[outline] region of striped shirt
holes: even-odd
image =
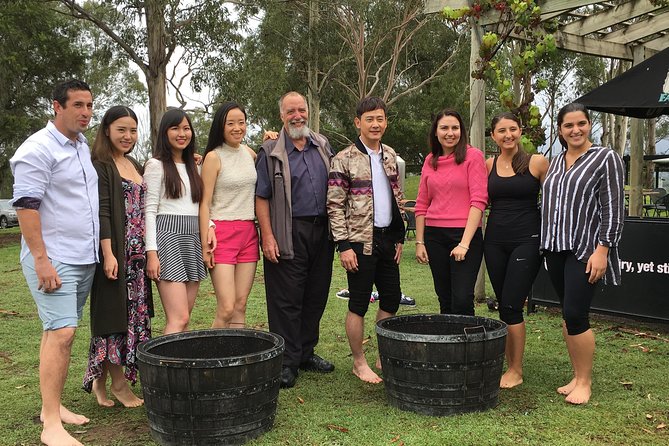
[[[607,267],[603,283],[619,285],[621,276],[617,247],[622,233],[624,217],[624,168],[620,156],[612,150],[604,147],[592,146],[574,162],[571,168],[566,169],[565,151],[552,160],[543,185],[542,202],[541,246],[543,250],[556,252],[565,251],[572,251],[578,260],[585,263],[594,252],[599,244],[609,248]]]

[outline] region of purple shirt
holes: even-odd
[[[288,158],[291,178],[291,197],[292,217],[326,216],[326,203],[328,172],[317,147],[309,137],[303,151],[297,150],[291,139],[286,138],[286,150]],[[268,199],[272,197],[272,189],[268,171],[265,150],[259,150],[257,162],[257,175],[256,196]]]

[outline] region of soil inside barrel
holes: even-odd
[[[150,349],[149,353],[167,358],[191,360],[204,359],[219,359],[249,355],[258,353],[273,348],[273,343],[267,340],[263,339],[241,336],[218,336],[212,337],[192,338],[180,340],[176,340],[156,346]]]

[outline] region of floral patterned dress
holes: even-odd
[[[105,359],[113,364],[125,366],[125,378],[133,384],[137,381],[136,351],[138,343],[151,339],[150,312],[146,297],[150,283],[145,276],[146,256],[144,238],[145,229],[144,204],[146,187],[145,183],[138,184],[126,179],[122,179],[126,213],[125,264],[127,292],[128,325],[127,332],[114,334],[107,336],[96,336],[91,339],[88,366],[84,379],[83,388],[90,393],[94,379],[102,377],[103,365]]]

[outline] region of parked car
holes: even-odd
[[[18,219],[16,211],[9,203],[10,200],[0,200],[0,228],[4,229],[13,226],[18,226]]]

